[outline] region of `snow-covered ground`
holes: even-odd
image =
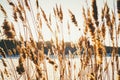
[[[2,62],[0,59],[0,74],[2,70],[5,80],[14,80],[18,78],[20,78],[17,80],[25,80],[25,76],[23,73],[22,77],[20,74],[19,76],[17,72],[16,71],[16,67],[18,64],[18,57],[14,58],[10,59],[11,58],[4,59],[7,65],[6,69],[7,69],[9,74],[10,74],[8,78],[5,74],[5,70],[4,72],[5,67],[4,67]],[[81,68],[81,65],[80,58],[78,57],[74,58],[69,58],[68,60],[68,57],[65,61],[66,66],[65,75],[69,74],[68,73],[68,61],[72,62],[71,63],[71,73],[72,73],[71,77],[72,79],[70,80],[74,80],[76,77],[76,80],[79,80],[78,75],[79,72]],[[57,58],[52,58],[52,60],[53,60],[57,63],[58,67],[57,71],[54,71],[53,67],[54,66],[49,63],[48,64],[48,60],[45,59],[46,65],[47,66],[48,80],[60,80],[59,67],[59,65],[60,67],[59,62]],[[111,57],[107,57],[107,62],[109,66],[108,67],[108,71],[104,71],[105,65],[106,67],[105,58],[103,58],[103,65],[102,63],[103,68],[102,73],[101,72],[103,80],[112,80],[112,70],[111,61]],[[26,63],[26,69],[24,70],[28,70],[28,72],[30,76],[34,75],[35,67],[31,64],[34,64],[30,61],[27,61],[30,63]],[[91,66],[87,66],[81,73],[82,77],[83,80],[90,80],[84,76],[86,76],[88,75],[88,74],[91,70]],[[115,79],[113,80],[116,80],[117,71],[116,70],[116,62],[114,62],[114,70],[115,68],[114,73],[115,74],[114,77]],[[0,75],[0,80],[2,80],[2,78]],[[119,63],[120,61],[120,56],[119,58]],[[119,64],[119,69],[120,67],[120,62]],[[75,67],[76,65],[76,69]],[[32,80],[34,80],[33,78]]]

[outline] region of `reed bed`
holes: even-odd
[[[8,49],[5,42],[4,43],[5,46],[7,50],[7,52],[10,57],[8,58],[3,48],[1,46],[0,49],[0,56],[1,54],[2,58],[0,61],[0,79],[3,80],[120,80],[120,59],[118,49],[118,44],[120,32],[120,8],[119,6],[120,0],[116,0],[117,6],[113,8],[117,8],[117,12],[118,18],[116,17],[115,10],[110,10],[109,6],[108,5],[106,1],[102,9],[101,15],[98,15],[98,10],[96,2],[96,0],[91,0],[92,6],[87,7],[87,10],[84,6],[82,10],[82,11],[84,22],[84,36],[80,36],[80,38],[76,44],[75,42],[75,44],[71,42],[71,46],[72,48],[76,47],[76,51],[73,53],[69,50],[67,56],[65,53],[65,47],[66,47],[64,39],[63,28],[64,15],[63,8],[61,5],[56,4],[54,8],[53,9],[54,14],[50,13],[48,17],[45,12],[39,4],[40,0],[36,0],[36,11],[34,12],[32,5],[31,0],[16,0],[18,1],[11,0],[7,0],[7,4],[11,7],[12,7],[13,12],[12,16],[14,20],[15,21],[11,21],[8,16],[9,14],[4,8],[1,3],[0,5],[0,9],[1,11],[4,15],[4,20],[2,25],[2,29],[0,32],[2,38],[10,40],[14,40],[19,41],[19,43],[15,42],[16,46],[14,49]],[[43,24],[47,24],[46,25],[50,31],[53,36],[51,40],[52,49],[49,49],[48,55],[47,56],[44,52],[44,47],[46,46],[45,41],[42,34],[42,30]],[[105,41],[107,33],[109,34],[110,38],[112,44],[111,57],[107,57],[107,53],[105,46]],[[69,12],[71,22],[79,29],[79,24],[75,15],[69,8],[68,10],[68,14]],[[35,40],[32,31],[27,14],[28,12],[31,16],[31,20],[32,18],[33,25],[37,39],[37,41],[41,43],[38,45]],[[70,37],[71,33],[70,32],[71,25],[69,20],[66,24],[69,37]],[[54,15],[55,23],[56,23],[55,30],[52,29],[52,19],[53,19],[51,15]],[[15,58],[12,58],[12,55],[17,53],[15,52],[19,52],[19,57]],[[17,26],[20,30],[20,28],[23,28],[23,32],[14,30]],[[101,16],[101,21],[98,20],[98,16]],[[16,35],[17,31],[19,34],[19,36]],[[50,57],[52,53],[54,57]],[[63,36],[61,38],[61,40],[59,36]],[[88,34],[90,34],[89,38]],[[89,39],[90,37],[91,41]]]

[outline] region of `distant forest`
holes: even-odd
[[[8,50],[10,49],[14,54],[12,55],[15,56],[20,54],[16,51],[16,53],[14,53],[13,48],[14,49],[16,49],[16,45],[20,45],[22,43],[20,41],[10,40],[0,40],[0,47],[3,48],[3,49],[7,56],[8,54]],[[68,54],[69,49],[71,52],[72,53],[73,53],[77,50],[76,47],[71,47],[71,43],[70,42],[66,42],[65,45],[66,45],[65,48],[65,54]],[[47,54],[48,54],[49,49],[50,50],[52,54],[52,46],[53,46],[51,42],[50,41],[46,41],[45,44],[44,49],[44,53]],[[105,46],[106,50],[107,53],[110,53],[108,54],[106,54],[110,56],[112,54],[110,54],[112,52],[113,47],[107,46]],[[35,43],[37,44],[38,49],[41,49],[41,44],[43,43],[40,42]],[[120,56],[120,47],[118,47],[118,52]],[[92,49],[92,46],[91,47]],[[81,52],[81,54],[82,54],[82,53]]]

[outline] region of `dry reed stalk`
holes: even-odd
[[[56,9],[54,8],[53,7],[54,15],[57,16]]]
[[[67,22],[67,26],[68,32],[69,38],[70,36],[70,26],[69,22]]]
[[[17,79],[17,75],[15,71],[16,71],[15,68],[15,67],[11,58],[10,56],[10,61],[12,66],[11,70],[13,68],[12,72],[13,70],[13,75],[14,79]],[[4,43],[5,47],[7,50],[8,53],[8,48],[5,42]],[[4,58],[6,58],[6,54],[4,54]],[[11,68],[9,61],[8,63]]]
[[[118,70],[117,75],[117,79],[115,80],[120,80],[120,70]]]
[[[115,15],[113,11],[112,12],[112,18],[111,23],[114,24],[115,24]]]
[[[23,53],[26,53],[26,51],[23,51]],[[25,21],[22,19],[21,17],[22,21]],[[19,13],[21,14],[23,13],[20,13],[20,10]]]
[[[98,27],[99,24],[98,19],[98,12],[97,7],[96,0],[92,0],[92,15],[94,19],[96,26]]]
[[[106,78],[110,79],[109,70],[108,71],[109,67],[109,66],[111,62],[111,59],[108,63],[107,61],[106,64],[104,68],[104,72],[106,72],[106,73],[105,77],[102,78],[104,78],[108,77]]]
[[[25,17],[21,11],[21,9],[17,8],[17,11],[19,15],[19,18],[23,21],[25,21]]]
[[[115,57],[116,64],[116,68],[118,72],[119,69],[119,54],[116,54],[116,59]]]
[[[60,48],[60,53],[62,61],[61,59],[60,64],[61,65],[60,68],[60,79],[64,80],[65,78],[65,72],[66,68],[65,59],[65,47],[63,35],[63,31],[62,34],[62,41],[60,46],[59,44]],[[63,26],[62,25],[62,27],[63,27]]]
[[[85,27],[84,33],[86,36],[88,32],[87,21],[87,17],[86,16],[84,6],[82,9],[82,14],[84,19],[84,23]]]
[[[102,61],[103,57],[102,57],[104,53],[103,46],[101,44],[100,40],[97,40],[96,50],[97,48],[96,52],[97,50],[97,56],[98,58],[97,63],[98,65],[102,64],[103,59]]]
[[[22,21],[24,22],[26,18],[25,11],[23,4],[23,3],[17,0],[18,4],[19,5],[15,4],[14,3],[17,13],[18,11],[19,17],[21,20]]]
[[[71,69],[72,69],[71,61],[69,59],[68,61],[68,79],[72,79],[72,73]]]
[[[120,24],[119,22],[117,32],[118,37],[119,39],[120,31]]]
[[[17,0],[18,4],[18,9],[22,11],[24,11],[24,6],[22,6],[22,2],[21,2]],[[16,6],[17,6],[17,5],[16,4]]]
[[[7,67],[7,65],[4,59],[2,58],[1,60],[3,64],[4,67]]]
[[[74,61],[74,80],[76,80],[76,63]]]
[[[17,4],[14,2],[10,0],[7,0],[10,6],[12,6],[13,10],[13,17],[15,22],[18,23],[19,31],[20,36],[21,35],[20,31],[20,27],[19,23],[20,23],[18,18],[20,18],[20,20],[24,21],[25,17],[26,16],[23,16],[24,9],[20,2],[20,1],[17,0],[18,4]]]
[[[63,18],[63,13],[61,5],[60,6],[59,15],[58,15],[61,22],[62,22]]]
[[[103,62],[103,56],[107,55],[106,54],[106,52],[105,48],[100,39],[97,39],[96,42],[96,53],[97,67],[100,69],[96,70],[99,72],[98,78],[102,79],[102,75],[101,72],[102,74],[103,64],[102,66]]]
[[[53,73],[54,79],[58,78],[55,76],[58,66],[55,61],[54,61],[48,57],[46,59],[49,61],[47,62],[53,66]]]
[[[85,9],[86,8],[82,7],[82,13],[84,20],[85,23],[87,19],[86,17],[85,10]]]
[[[77,76],[78,76],[79,80],[82,80],[81,71],[79,69],[79,72]]]
[[[120,0],[117,0],[117,9],[119,20],[120,22]]]
[[[56,64],[55,61],[51,60],[53,59],[48,58],[48,63],[52,64],[50,65],[55,65]]]
[[[94,73],[91,73],[87,75],[89,79],[90,80],[96,80],[95,77]]]
[[[5,74],[1,71],[0,70],[1,74],[2,80],[5,80],[4,75]]]
[[[20,63],[22,64],[18,64],[20,65],[16,67],[16,70],[20,76],[21,75],[25,72],[24,66],[23,68],[23,63]]]
[[[40,7],[43,17],[46,22],[47,24],[48,22],[48,20],[46,15],[43,9]]]
[[[53,8],[53,9],[56,20],[57,18],[62,24],[63,20],[62,22],[63,18],[63,14],[62,9],[60,4],[60,8],[59,9],[57,3],[55,8]]]
[[[111,57],[112,61],[111,59],[112,72],[112,80],[114,80],[114,69],[115,71],[114,66],[114,61],[115,51],[115,47],[113,45],[113,49],[111,54],[112,56]]]
[[[51,14],[49,14],[49,24],[52,25],[51,18]]]
[[[103,39],[105,40],[106,31],[105,24],[103,21],[101,28]]]
[[[35,42],[33,38],[30,38],[30,40],[32,47],[37,48],[36,42]]]
[[[42,22],[39,12],[37,15],[37,19],[39,22],[38,21],[39,25],[39,28],[42,29]]]
[[[106,23],[107,25],[109,30],[111,41],[112,39],[112,44],[114,47],[114,41],[113,37],[114,33],[113,35],[114,28],[113,24],[115,24],[111,22],[109,11],[108,5],[106,3],[105,12]]]
[[[17,52],[15,48],[13,48],[12,51],[15,56]]]
[[[75,15],[69,10],[68,10],[70,15],[71,21],[76,25],[74,26],[78,26],[78,24],[76,20]]]
[[[40,7],[42,14],[43,17],[48,27],[53,34],[53,31],[49,23],[48,24],[48,20],[44,11],[41,7]]]
[[[37,10],[39,7],[39,1],[37,0],[36,1]]]
[[[55,17],[59,20],[60,20],[61,24],[63,21],[63,13],[61,5],[60,4],[60,9],[56,3],[56,7],[54,8],[53,9]]]
[[[29,1],[30,11],[30,12],[34,26],[36,34],[38,38],[42,38],[42,37],[41,33],[37,27],[37,22],[36,24],[37,21],[34,14],[34,10],[33,12],[31,1]],[[39,13],[41,12],[38,12],[38,8],[37,11],[37,13]],[[49,29],[49,26],[48,27]],[[50,30],[51,30],[51,29],[50,28]]]
[[[104,14],[104,9],[103,7],[101,14],[102,12],[101,16],[101,20],[104,21],[105,13]]]
[[[25,4],[29,11],[30,11],[30,7],[28,1],[29,0],[24,0]]]
[[[42,69],[40,68],[41,67],[36,65],[36,71],[38,75],[38,78],[41,79],[42,77]]]
[[[58,67],[58,65],[54,65],[54,70],[57,71]]]
[[[60,33],[60,31],[58,23],[56,21],[57,32]]]
[[[47,65],[45,61],[45,59],[43,63],[44,67],[44,68],[46,72],[45,71],[46,75],[46,80],[48,80],[48,76]]]
[[[114,33],[113,35],[114,29],[114,25],[115,21],[114,14],[112,14],[112,20],[110,19],[109,8],[107,3],[105,3],[104,10],[106,21],[106,23],[108,27],[110,35],[110,39],[111,37],[113,48],[114,46],[114,41],[113,37]],[[113,23],[112,24],[112,22],[113,22]]]
[[[14,9],[15,5],[13,2],[9,1],[8,0],[9,5],[11,5]]]
[[[58,5],[56,3],[56,7],[54,8],[56,8],[55,13],[56,13],[56,17],[58,17],[59,13]]]
[[[107,26],[111,26],[111,21],[110,23],[111,20],[110,19],[109,8],[107,3],[105,3],[104,8],[104,13],[106,20],[106,22]]]
[[[6,18],[7,16],[7,14],[5,10],[1,4],[0,5],[0,9],[3,13]]]
[[[11,5],[13,8],[13,17],[16,22],[18,21],[17,10],[17,8],[13,2],[8,2],[10,6]]]
[[[94,43],[95,36],[94,32],[95,34],[95,28],[93,23],[92,20],[90,13],[90,10],[88,8],[87,13],[87,17],[88,15],[86,26],[87,26],[92,37]]]
[[[17,22],[18,21],[17,10],[15,7],[13,10],[14,11],[13,14],[14,20]]]
[[[91,69],[93,70],[93,66],[92,55],[93,54],[92,51],[91,47],[92,46],[88,47],[88,56],[89,56]]]
[[[4,72],[4,73],[8,78],[9,76],[9,74],[7,69],[5,67]]]
[[[6,57],[5,50],[4,52],[3,48],[0,47],[0,55],[5,58]]]
[[[63,62],[63,57],[59,52],[58,57],[60,70],[60,79],[63,80],[64,80],[64,66],[65,66]]]
[[[87,40],[86,36],[81,39],[82,43],[82,48],[84,49],[83,56],[82,65],[82,69],[85,70],[89,64],[91,62],[89,61],[91,57],[90,56],[89,51],[88,53],[89,44]]]
[[[8,55],[10,56],[14,55],[13,54],[12,50],[8,49]]]
[[[118,53],[118,45],[117,45],[118,44],[118,39],[119,39],[117,30],[116,19],[115,19],[115,2],[114,2],[114,12],[112,11],[112,20],[111,21],[114,27],[115,26],[115,30],[116,32],[115,33],[116,34],[116,48],[115,49],[116,51],[115,51],[115,54],[117,54],[117,55],[115,55],[116,56],[116,67],[118,72],[119,67],[118,66],[119,66],[119,59],[118,59],[118,55],[120,54]],[[120,1],[119,2],[120,3]],[[118,27],[120,27],[118,26]],[[118,12],[119,13],[119,12]],[[119,24],[118,24],[119,25]],[[113,46],[114,46],[114,45]]]

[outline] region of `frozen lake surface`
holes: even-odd
[[[81,72],[82,80],[89,80],[89,79],[85,77],[90,74],[88,73],[92,70],[91,69],[90,63],[84,70],[81,70],[81,67],[82,66],[81,63],[80,58],[76,56],[77,57],[71,58],[66,58],[65,62],[64,60],[66,67],[65,72],[65,76],[67,76],[68,72],[68,61],[70,61],[71,65],[71,79],[69,80],[75,80],[73,79],[79,80],[78,74],[80,70],[82,71]],[[24,79],[25,77],[24,73],[23,75],[18,75],[16,71],[16,67],[18,64],[18,58],[20,57],[12,57],[14,58],[9,59],[11,58],[4,59],[7,65],[7,66],[8,67],[4,67],[2,62],[0,59],[0,71],[1,71],[5,72],[4,71],[5,68],[10,72],[7,72],[11,75],[8,77],[4,74],[3,74],[5,79],[6,80],[15,80],[14,76],[15,77],[14,75],[13,77],[13,74],[17,74],[16,77],[16,78],[20,78],[17,80],[26,80]],[[60,71],[59,63],[58,59],[54,57],[53,59],[52,57],[53,62],[54,60],[55,62],[58,66],[58,68],[55,72],[54,69],[53,64],[52,66],[49,62],[48,64],[48,60],[44,59],[44,60],[46,63],[48,78],[48,80],[60,80],[60,74],[58,73],[60,73],[59,69]],[[111,61],[112,61],[111,57],[106,57],[107,61],[106,59],[107,62],[105,62],[105,56],[103,59],[103,64],[101,65],[102,67],[101,76],[102,74],[102,80],[112,80],[112,70]],[[30,76],[34,75],[35,67],[34,67],[32,62],[29,60],[27,61],[30,63],[26,64],[26,69],[29,68],[28,73],[29,71],[29,75],[32,75]],[[116,62],[114,59],[114,80],[116,80],[117,75]],[[104,71],[106,64],[107,63],[108,65],[108,70],[106,71]],[[94,59],[92,59],[93,63],[94,65]],[[0,80],[2,80],[2,78],[0,75]],[[120,68],[120,62],[119,64],[119,70]],[[119,58],[119,63],[120,61],[120,56]],[[40,65],[40,66],[44,67],[41,65]],[[68,79],[68,77],[65,78]],[[34,80],[36,79],[31,79]]]

